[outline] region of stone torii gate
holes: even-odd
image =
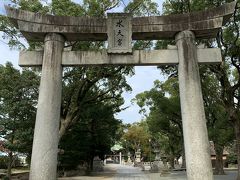
[[[198,63],[221,63],[221,53],[219,49],[215,48],[208,49],[196,47],[195,38],[201,39],[206,37],[206,39],[215,37],[219,29],[226,23],[233,13],[235,8],[236,2],[232,2],[214,9],[187,14],[149,17],[141,17],[133,18],[127,14],[121,13],[109,14],[107,18],[71,17],[66,17],[36,14],[31,12],[14,9],[10,7],[5,7],[8,15],[15,27],[19,29],[25,38],[30,41],[39,41],[44,42],[44,51],[24,51],[20,53],[19,65],[28,67],[37,66],[42,66],[42,72],[33,145],[30,175],[30,180],[56,180],[59,133],[60,114],[62,83],[62,67],[67,66],[104,65],[153,65],[178,64],[181,107],[187,170],[187,176],[189,180],[213,180],[209,144],[198,67]],[[137,40],[175,39],[176,46],[166,50],[161,50],[143,51],[145,50],[132,51],[131,44],[132,39]],[[87,51],[64,51],[64,41],[105,41],[108,39],[109,49],[95,52]]]

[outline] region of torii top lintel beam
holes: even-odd
[[[218,31],[228,20],[234,12],[236,1],[234,1],[219,7],[207,10],[185,14],[161,16],[143,17],[137,17],[132,19],[132,40],[147,40],[170,39],[174,39],[176,33],[186,30],[192,30],[195,34],[196,38],[210,38],[215,37]],[[51,32],[63,34],[67,41],[75,41],[79,40],[88,41],[107,40],[107,22],[106,18],[75,17],[44,15],[43,14],[30,12],[12,8],[8,6],[5,6],[8,16],[14,24],[22,33],[27,40],[34,41],[44,41],[45,34]]]

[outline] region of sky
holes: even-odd
[[[129,107],[127,109],[115,115],[116,119],[120,119],[125,123],[132,123],[141,121],[142,118],[143,120],[143,115],[139,114],[139,108],[136,104],[132,104],[131,101],[137,94],[151,89],[153,86],[153,82],[158,79],[158,80],[162,80],[164,79],[157,67],[151,66],[139,66],[135,67],[135,75],[131,77],[127,77],[127,81],[128,83],[132,88],[132,92],[125,92],[123,95],[125,102],[122,108],[127,107]],[[6,41],[2,38],[2,34],[0,32],[0,64],[4,64],[8,61],[12,62],[15,68],[21,69],[18,65],[18,60],[19,52],[18,50],[10,49],[6,43]],[[5,15],[4,4],[8,4],[10,2],[7,0],[0,0],[0,15]],[[155,2],[157,2],[159,6],[159,10],[161,10],[162,2],[162,0],[155,0]],[[80,2],[80,0],[74,0],[76,3]],[[118,8],[118,11],[121,12],[121,8]],[[124,0],[126,4],[127,4],[127,0]]]

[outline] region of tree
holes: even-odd
[[[126,142],[124,142],[130,153],[131,152],[134,154],[140,150],[143,159],[147,159],[149,155],[150,151],[149,140],[151,137],[149,133],[147,125],[145,121],[141,121],[143,122],[132,124],[126,131],[122,138],[122,141],[126,140]]]
[[[135,0],[131,1],[125,6],[124,11],[129,13],[133,13],[134,16],[148,16],[159,15],[160,13],[157,8],[158,8],[158,4],[157,3],[152,1],[153,0]]]
[[[4,145],[6,149],[8,149],[9,162],[8,163],[8,174],[9,180],[11,177],[11,169],[13,161],[13,156],[15,152],[20,152],[25,153],[29,155],[31,154],[32,140],[33,135],[34,123],[36,112],[36,106],[38,91],[39,78],[34,72],[25,70],[21,73],[13,67],[11,63],[7,63],[6,66],[0,65],[0,123],[1,129],[0,136],[4,139],[5,143]]]
[[[236,143],[238,162],[238,175],[237,179],[240,180],[240,98],[239,94],[240,86],[240,56],[239,51],[240,45],[239,30],[240,26],[239,23],[240,17],[240,13],[238,9],[236,9],[234,14],[233,21],[225,28],[220,32],[218,38],[217,37],[218,46],[222,51],[223,59],[223,63],[215,68],[211,66],[211,71],[215,73],[221,85],[222,90],[221,94],[221,98],[226,109],[228,113],[228,119],[233,126],[235,133]],[[235,75],[234,81],[231,77],[234,72],[237,72],[237,76]]]
[[[215,75],[211,73],[209,73],[210,69],[206,70],[205,68],[207,67],[202,67],[202,87],[204,100],[205,112],[206,112],[207,124],[209,135],[209,139],[213,141],[215,149],[216,155],[216,160],[214,172],[216,174],[225,174],[224,172],[223,155],[224,149],[232,144],[234,139],[233,128],[229,122],[228,117],[228,113],[224,106],[223,102],[222,101],[219,97],[221,96],[221,87]]]
[[[149,115],[146,115],[146,120],[149,127],[149,130],[156,141],[160,144],[161,150],[167,157],[170,163],[172,168],[174,168],[174,159],[176,158],[178,159],[181,155],[184,156],[183,139],[181,116],[180,105],[178,91],[178,84],[175,78],[171,78],[164,83],[157,81],[154,82],[154,87],[150,91],[146,91],[137,95],[135,99],[136,103],[143,109],[140,111],[146,112],[147,107],[150,110]]]
[[[116,140],[116,132],[121,122],[116,120],[114,117],[114,108],[109,104],[100,102],[98,103],[87,105],[88,106],[82,114],[81,112],[81,118],[76,125],[70,128],[63,137],[60,143],[60,148],[64,150],[64,154],[60,155],[60,159],[61,165],[66,169],[71,169],[75,168],[79,165],[80,161],[85,161],[88,165],[88,170],[92,170],[93,166],[93,160],[95,156],[99,156],[103,160],[105,154],[109,153],[110,148],[113,146]],[[75,160],[78,159],[78,161]]]
[[[19,49],[25,46],[19,41],[19,39],[21,36],[20,34],[13,26],[9,21],[7,17],[0,15],[0,32],[4,32],[2,34],[2,39],[7,40],[8,40],[7,45],[8,43],[9,47],[14,48],[12,47],[16,48],[20,48]]]
[[[120,111],[119,107],[123,102],[121,95],[124,89],[128,90],[132,89],[128,85],[124,76],[129,73],[131,73],[131,69],[127,67],[120,67],[88,67],[71,69],[70,71],[66,71],[64,77],[63,98],[61,116],[61,120],[60,137],[62,137],[66,130],[75,123],[79,118],[82,112],[82,108],[89,104],[93,104],[96,102],[108,102],[111,104],[115,105],[115,111]]]

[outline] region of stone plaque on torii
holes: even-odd
[[[18,28],[27,40],[44,42],[44,51],[24,51],[20,52],[19,65],[28,67],[37,66],[42,66],[42,72],[34,137],[30,173],[30,180],[55,180],[57,168],[58,136],[60,117],[61,96],[62,82],[62,67],[67,66],[104,65],[155,65],[178,64],[181,108],[187,171],[187,176],[189,180],[212,180],[213,178],[209,144],[203,102],[198,67],[198,63],[220,63],[222,59],[220,49],[214,48],[207,49],[196,47],[195,38],[211,38],[215,37],[221,27],[226,23],[233,13],[235,8],[236,2],[232,2],[216,8],[208,10],[186,14],[162,16],[132,18],[129,14],[109,14],[107,18],[67,17],[36,14],[31,12],[14,9],[6,6],[7,14],[16,28]],[[132,51],[131,44],[131,40],[158,40],[161,39],[175,39],[177,46],[164,50],[140,50]],[[108,40],[109,49],[100,51],[64,51],[64,41],[94,41],[104,41]]]
[[[120,53],[118,54],[127,53],[132,53],[132,45],[131,47],[132,39],[132,25],[131,20],[132,22],[132,16],[131,14],[123,13],[108,13],[107,20],[107,24],[108,44],[108,53]]]

